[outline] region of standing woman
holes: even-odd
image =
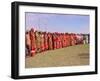
[[[59,36],[57,31],[56,37],[57,36],[56,40],[57,44],[57,50],[59,47]]]
[[[66,34],[64,32],[64,47],[68,46],[67,45]]]
[[[54,32],[53,35],[53,49],[56,49],[56,36]]]
[[[69,46],[73,45],[71,43],[72,41],[71,36],[71,32],[69,35]]]
[[[35,36],[34,30],[33,27],[30,31],[30,35],[31,45],[31,56],[34,56],[36,51],[36,47]]]
[[[56,49],[58,49],[58,32],[56,32]]]
[[[74,43],[74,36],[72,32],[71,37],[71,44],[73,47]]]
[[[66,37],[64,32],[63,35],[63,47],[66,47]]]
[[[62,48],[62,37],[60,32],[59,38],[60,42],[59,46],[60,44],[60,48]]]
[[[45,47],[45,51],[48,50],[48,39],[47,32],[45,32],[44,35],[44,39]]]
[[[26,52],[26,56],[29,56],[30,55],[31,47],[31,43],[29,31],[26,31],[25,36],[25,40]]]
[[[42,52],[42,44],[43,40],[42,31],[40,31],[39,34],[40,46],[40,50],[38,51]]]
[[[52,50],[53,48],[52,37],[52,35],[49,31],[48,36],[48,40],[49,38],[48,42],[49,46],[49,50]]]
[[[68,37],[68,33],[64,33],[66,34],[66,47],[70,45],[69,44],[68,41],[69,43]]]
[[[36,53],[39,53],[40,51],[40,46],[41,44],[39,43],[41,42],[40,38],[41,40],[40,36],[40,32],[38,31],[36,31]]]
[[[44,32],[41,32],[41,51],[44,51]]]

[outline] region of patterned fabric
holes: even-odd
[[[60,33],[56,32],[54,33],[46,32],[38,31],[34,31],[33,27],[31,30],[26,32],[25,37],[26,51],[27,54],[33,56],[37,53],[43,52],[49,50],[53,50],[62,48],[75,45],[80,44],[89,44],[89,38],[90,40],[89,36],[90,38],[89,34],[82,34],[68,33]]]

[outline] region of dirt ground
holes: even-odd
[[[89,65],[89,45],[87,44],[83,45],[79,45],[71,46],[64,48],[53,50],[46,51],[41,53],[39,53],[32,57],[26,57],[25,62],[25,68],[30,68],[45,67],[57,67],[61,66],[59,67],[64,66],[72,66],[85,65]]]

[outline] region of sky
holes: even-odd
[[[89,32],[89,24],[90,20],[89,15],[85,15],[71,14],[60,14],[56,13],[58,14],[44,13],[38,13],[34,12],[36,13],[32,12],[33,13],[29,12],[26,12],[25,15],[25,22],[26,30],[31,30],[29,29],[34,28],[36,30],[51,32],[62,32],[75,33],[79,33],[88,34]]]

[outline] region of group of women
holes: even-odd
[[[44,32],[35,30],[34,32],[34,29],[33,28],[28,31],[26,31],[25,36],[25,44],[26,48],[25,46],[26,50],[26,56],[33,56],[38,53],[44,52],[48,50],[53,50],[62,48],[75,45],[82,44],[88,44],[89,42],[89,34],[80,34],[70,33],[66,33],[52,32],[54,33],[48,32]]]

